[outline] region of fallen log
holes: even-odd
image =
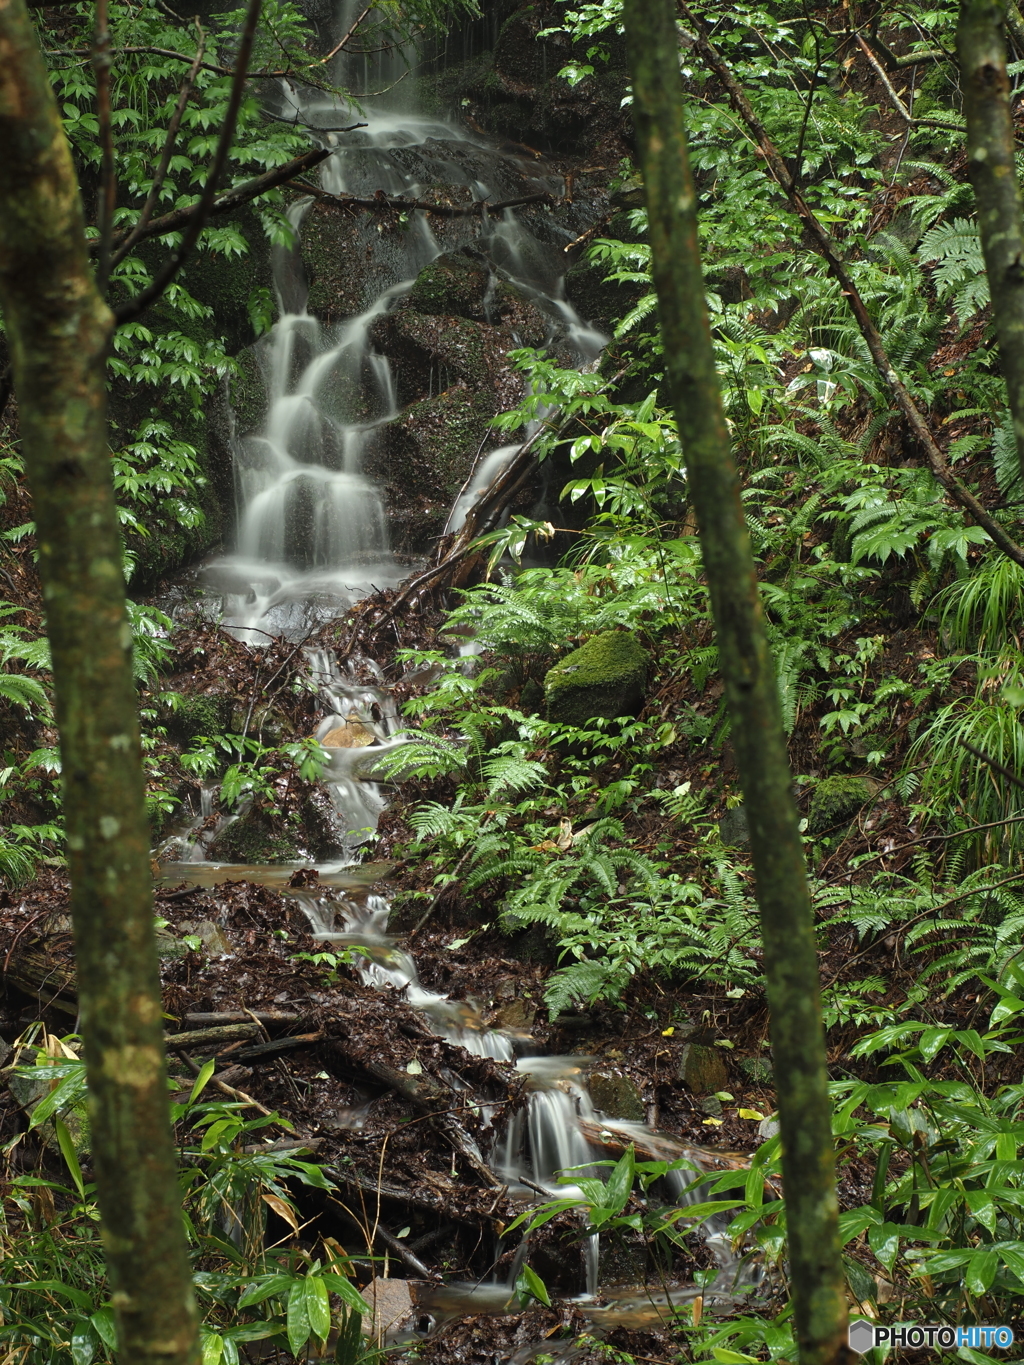
[[[212,1012],[187,1012],[184,1017],[184,1023],[201,1026],[208,1026],[255,1021],[262,1025],[281,1024],[292,1024],[304,1022],[306,1016],[291,1011],[252,1011],[233,1010]]]
[[[244,1040],[258,1035],[263,1031],[259,1021],[246,1023],[234,1023],[217,1027],[193,1030],[165,1036],[165,1043],[168,1048],[177,1049],[203,1048]]]
[[[324,1035],[322,1030],[310,1033],[283,1037],[244,1048],[235,1055],[238,1061],[246,1063],[252,1060],[265,1058],[296,1047],[307,1046],[322,1039]]]
[[[617,1127],[613,1124],[604,1125],[591,1120],[581,1119],[580,1128],[589,1143],[619,1156],[631,1145],[637,1156],[645,1160],[671,1162],[685,1158],[704,1170],[739,1170],[750,1169],[752,1154],[721,1150],[687,1142],[672,1135],[661,1133],[637,1133]]]

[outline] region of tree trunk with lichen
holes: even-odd
[[[122,1358],[138,1365],[186,1365],[198,1359],[197,1317],[182,1223],[162,1045],[162,1020],[136,697],[106,425],[105,363],[114,320],[96,290],[87,256],[79,188],[48,75],[24,0],[0,0],[0,302],[12,356],[25,466],[32,493],[59,728],[80,1008],[88,1079],[93,1152],[104,1243]]]
[[[690,492],[696,510],[735,751],[748,819],[761,921],[782,1143],[789,1263],[800,1365],[832,1365],[847,1358],[845,1285],[838,1240],[833,1144],[814,927],[773,663],[767,644],[753,557],[746,530],[715,366],[698,245],[695,192],[687,154],[677,32],[671,0],[626,0],[625,19],[633,82],[633,110],[648,207],[652,267],[665,355],[665,386],[677,416]]]
[[[1004,31],[1008,7],[999,0],[966,0],[961,5],[956,37],[967,131],[968,170],[977,200],[980,235],[991,295],[1002,371],[1006,384],[1019,464],[1024,478],[1024,225],[1015,161],[1015,141]]]

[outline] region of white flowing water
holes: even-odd
[[[396,585],[410,570],[392,556],[382,496],[363,471],[399,410],[393,364],[373,347],[373,326],[409,292],[421,270],[443,252],[469,245],[491,272],[490,296],[501,279],[510,281],[549,318],[548,336],[583,366],[593,364],[607,339],[581,319],[564,297],[564,255],[559,246],[538,240],[513,208],[494,215],[435,219],[412,211],[403,232],[379,232],[367,217],[350,246],[363,291],[374,294],[362,312],[335,326],[324,326],[306,310],[307,288],[298,252],[275,248],[273,264],[280,319],[254,349],[266,391],[266,413],[258,430],[236,432],[234,444],[237,527],[233,549],[207,567],[208,606],[236,636],[256,645],[272,634],[301,639],[319,622],[332,619],[368,592]],[[334,154],[319,167],[320,184],[330,194],[396,195],[419,201],[463,186],[474,200],[495,202],[528,194],[562,194],[562,177],[501,151],[485,138],[450,121],[406,108],[403,54],[393,53],[374,63],[339,59],[333,77],[352,90],[386,90],[350,106],[314,90],[281,83],[279,115],[303,121]],[[471,504],[519,448],[510,445],[485,455],[454,509],[448,529],[459,529]],[[312,199],[293,203],[287,216],[298,235]],[[364,123],[353,132],[328,131]],[[548,236],[560,231],[552,218]]]

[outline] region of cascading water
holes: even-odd
[[[281,318],[255,349],[266,392],[266,412],[261,427],[234,438],[237,526],[234,550],[208,566],[209,606],[238,637],[257,644],[269,634],[301,639],[318,622],[332,618],[372,590],[395,585],[409,570],[391,555],[383,498],[363,472],[380,448],[383,430],[399,413],[392,363],[373,346],[373,328],[411,289],[420,271],[443,252],[468,246],[491,270],[491,298],[499,280],[509,281],[548,318],[548,339],[579,365],[593,364],[607,338],[583,322],[564,298],[564,255],[558,246],[539,240],[511,207],[491,216],[485,207],[478,215],[434,219],[414,210],[403,232],[382,234],[365,223],[354,246],[371,298],[364,310],[338,326],[325,326],[307,312],[307,287],[297,252],[274,250],[274,279]],[[284,82],[279,90],[280,116],[302,120],[334,152],[319,168],[321,187],[330,194],[397,195],[414,200],[459,188],[483,204],[519,197],[558,196],[564,188],[562,177],[500,150],[480,135],[449,121],[403,108],[402,53],[391,53],[372,65],[339,57],[333,78],[349,90],[391,88],[383,97],[361,96],[357,106]],[[472,503],[519,448],[509,445],[484,456],[449,521],[457,530]],[[312,200],[293,203],[287,215],[297,235]],[[573,235],[552,221],[545,225],[549,236]],[[344,134],[328,130],[364,124]],[[339,26],[345,32],[352,20],[342,15]]]
[[[374,348],[374,327],[411,290],[420,271],[443,251],[470,244],[492,273],[484,308],[502,280],[510,281],[549,318],[548,337],[579,365],[592,365],[607,339],[580,319],[564,296],[562,250],[537,240],[511,208],[492,214],[486,208],[476,217],[447,218],[434,227],[423,212],[412,212],[400,242],[360,228],[376,294],[362,311],[337,326],[324,326],[306,311],[307,290],[295,252],[277,251],[274,264],[281,319],[255,349],[266,388],[266,412],[260,428],[234,441],[238,519],[235,550],[208,567],[209,588],[227,629],[257,645],[270,633],[302,640],[319,621],[332,618],[368,591],[397,583],[409,569],[391,554],[383,498],[363,470],[399,410],[397,378],[388,359]],[[292,112],[336,150],[319,172],[327,193],[371,196],[378,192],[419,200],[436,187],[464,187],[476,202],[501,202],[531,189],[537,195],[561,193],[562,178],[520,160],[451,122],[399,109],[395,100],[363,98],[357,108],[287,84],[280,91],[283,113]],[[439,1035],[475,1054],[510,1063],[532,1040],[488,1028],[475,1008],[423,988],[413,958],[387,933],[388,903],[373,895],[345,899],[346,875],[358,880],[358,869],[320,868],[320,893],[295,892],[317,937],[353,952],[366,982],[401,991]],[[652,1130],[611,1121],[595,1110],[585,1085],[588,1059],[525,1056],[515,1063],[529,1083],[529,1104],[493,1133],[489,1161],[496,1175],[524,1200],[535,1199],[537,1187],[564,1195],[557,1173],[596,1160],[581,1124],[590,1121],[619,1132],[624,1144]],[[365,660],[343,672],[329,652],[309,650],[308,666],[327,713],[316,734],[331,756],[325,778],[349,852],[374,829],[385,799],[375,779],[381,756],[401,742],[399,718],[390,696]],[[475,501],[521,447],[509,444],[482,454],[454,506],[446,530],[458,530]],[[726,1294],[739,1263],[720,1225],[709,1223],[705,1231]],[[597,1292],[597,1237],[587,1245],[587,1291]],[[288,217],[298,233],[311,200],[293,204]],[[398,78],[377,69],[364,74],[363,88]],[[697,1199],[678,1176],[673,1194],[683,1202]],[[341,137],[328,129],[356,122],[366,126]],[[181,864],[178,873],[196,879],[201,867]],[[264,869],[280,885],[291,870]],[[352,87],[352,71],[334,73]]]

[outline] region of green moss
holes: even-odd
[[[636,713],[642,705],[650,657],[630,633],[610,631],[596,636],[549,670],[545,678],[545,690],[549,719],[583,728],[593,718],[613,719],[618,716]]]
[[[299,856],[299,850],[293,841],[275,827],[267,815],[255,806],[224,829],[211,848],[211,852],[217,859],[248,864],[291,860]]]
[[[858,776],[833,776],[820,781],[814,789],[808,820],[808,831],[813,834],[823,832],[853,817],[873,797],[875,788],[870,779]]]
[[[198,736],[210,736],[223,732],[230,722],[232,703],[230,697],[214,694],[200,694],[185,697],[179,706],[168,719],[167,726],[170,736],[183,744],[189,744]]]
[[[413,312],[430,315],[452,315],[477,320],[484,320],[483,303],[490,273],[481,261],[464,252],[452,252],[439,257],[420,272],[408,297],[408,306]]]

